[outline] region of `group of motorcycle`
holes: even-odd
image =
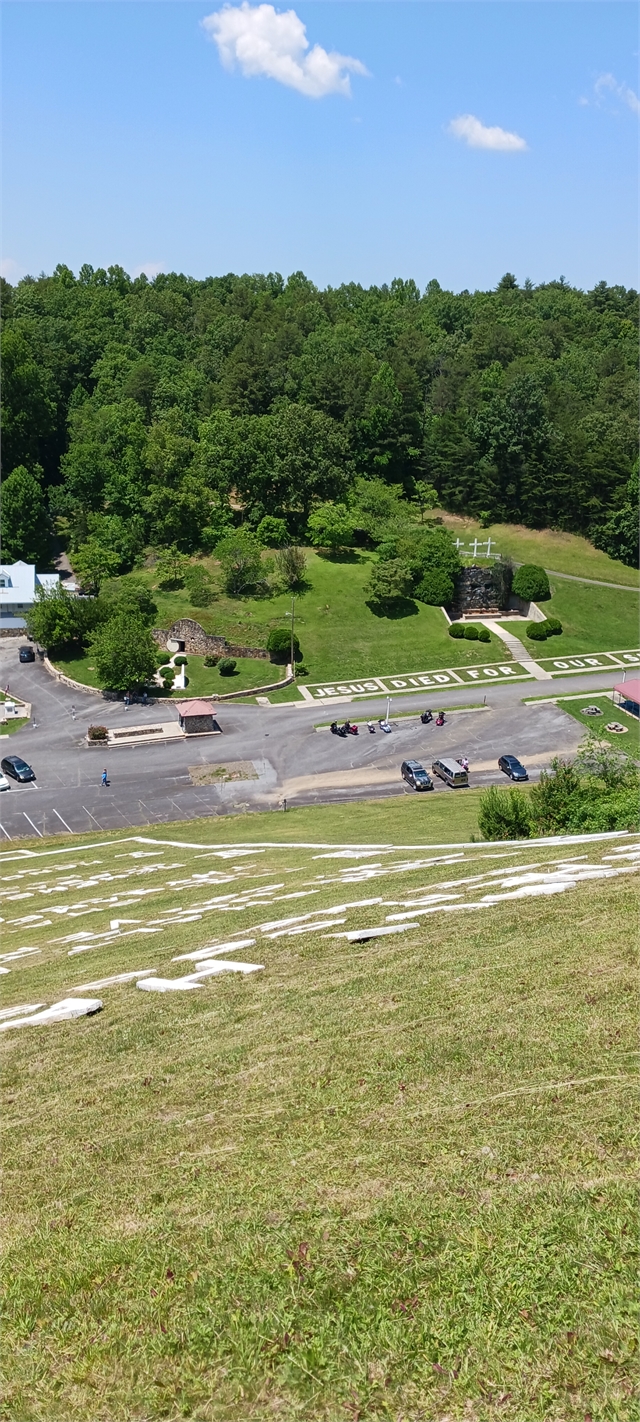
[[[331,733],[345,739],[347,735],[358,735],[358,725],[347,720],[342,724],[338,724],[335,720],[330,727]],[[434,718],[431,710],[427,709],[419,716],[422,724],[429,724]],[[387,734],[391,732],[391,725],[386,721],[379,719],[378,724],[381,731]],[[445,724],[445,712],[439,711],[435,719],[435,726],[441,726]],[[370,719],[366,724],[370,734],[376,734],[376,723]]]

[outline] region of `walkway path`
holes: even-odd
[[[530,651],[526,647],[514,634],[506,630],[496,621],[486,618],[481,620],[486,628],[503,641],[511,653],[515,661],[519,662],[527,672],[531,674],[535,679],[552,679],[552,674],[532,659]]]
[[[545,570],[549,576],[571,581],[575,581],[589,585],[598,586],[637,593],[639,588],[630,585],[624,585],[601,580],[597,580],[576,575],[571,575],[554,570],[546,569]]]

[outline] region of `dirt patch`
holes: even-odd
[[[195,785],[205,785],[229,781],[259,779],[253,761],[230,761],[223,765],[219,764],[202,764],[188,767],[191,783]]]

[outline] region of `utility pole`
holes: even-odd
[[[295,670],[294,647],[294,627],[295,605],[295,596],[292,594],[291,626],[290,662],[294,681],[295,681]]]

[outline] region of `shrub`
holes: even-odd
[[[409,595],[412,589],[412,575],[408,564],[401,559],[390,559],[380,561],[373,565],[365,587],[365,594],[370,602],[384,608],[399,603]]]
[[[305,676],[308,675],[308,669],[306,665],[302,662],[296,665],[296,674]]]
[[[270,515],[266,515],[257,526],[256,536],[263,547],[280,548],[288,542],[288,531],[286,523],[283,519]]]
[[[267,649],[273,662],[283,664],[288,663],[291,653],[291,628],[273,628],[269,634],[267,642]],[[299,641],[297,636],[294,632],[293,643],[294,660],[298,663],[302,658]]]
[[[87,736],[90,741],[106,741],[108,737],[108,732],[106,727],[101,725],[93,725],[88,728]]]
[[[169,692],[173,690],[174,680],[174,673],[172,669],[170,669],[162,676],[164,690]]]
[[[479,628],[474,624],[468,624],[464,626],[464,639],[469,641],[478,640]]]
[[[526,626],[526,635],[530,640],[537,641],[542,641],[546,640],[548,633],[544,622],[539,623],[531,623]]]
[[[219,661],[219,671],[222,676],[231,676],[236,670],[236,661],[234,658],[224,657]]]
[[[188,664],[188,660],[186,656],[182,654],[174,656],[174,666],[177,667],[185,666]]]
[[[529,837],[531,833],[531,816],[527,796],[514,788],[504,789],[492,786],[481,795],[478,823],[483,837],[488,840],[510,840]]]
[[[279,575],[286,587],[293,588],[299,585],[303,580],[307,561],[303,550],[296,546],[290,545],[282,548],[276,555],[276,564]]]
[[[463,624],[459,623],[452,623],[449,627],[448,632],[450,637],[457,639],[461,639],[464,638],[465,632],[465,628]]]
[[[308,521],[311,540],[314,547],[325,547],[335,550],[349,546],[353,539],[353,517],[344,504],[321,503],[310,515]]]
[[[416,595],[420,600],[428,605],[443,606],[451,601],[454,591],[454,584],[452,579],[446,571],[436,568],[431,568],[425,573],[416,591]]]
[[[549,618],[544,620],[544,622],[537,625],[544,627],[548,636],[560,635],[563,630],[560,620],[556,618]]]
[[[174,675],[173,668],[169,665],[164,665],[159,668],[159,672],[160,676],[164,679],[165,677]]]
[[[477,630],[478,640],[484,643],[490,643],[491,637],[489,630],[485,626],[480,626]]]
[[[532,601],[544,600],[550,597],[550,588],[548,576],[544,568],[533,564],[523,564],[516,572],[513,579],[512,588],[513,593],[525,600]]]
[[[204,666],[210,668],[214,667],[218,665],[220,659],[218,655],[208,655],[204,657]]]

